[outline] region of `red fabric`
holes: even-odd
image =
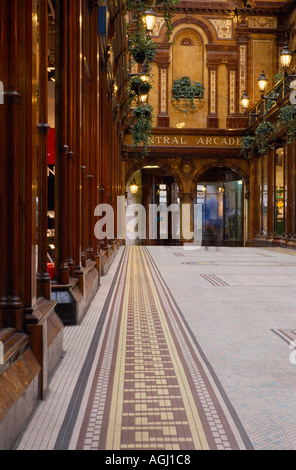
[[[48,273],[52,280],[53,279],[54,279],[55,274],[54,265],[51,263],[47,263],[47,267]]]

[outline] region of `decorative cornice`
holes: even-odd
[[[209,13],[233,15],[234,12],[241,14],[246,14],[247,16],[270,15],[276,16],[281,14],[285,15],[293,11],[293,7],[285,2],[284,1],[280,2],[277,1],[271,2],[256,1],[256,5],[255,8],[239,6],[236,2],[230,1],[221,1],[217,2],[213,1],[181,1],[177,4],[176,10],[181,13]],[[153,7],[155,11],[161,11],[161,5]],[[293,1],[294,7],[295,9],[296,2]]]

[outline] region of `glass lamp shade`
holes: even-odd
[[[262,71],[258,79],[257,80],[260,93],[265,91],[268,80],[265,75],[263,69]]]
[[[133,195],[137,194],[138,190],[138,186],[134,180],[130,186],[130,190]]]
[[[148,32],[153,32],[154,26],[155,26],[156,16],[154,12],[153,12],[151,8],[150,10],[146,11],[143,17],[143,21],[146,28]]]
[[[248,109],[249,105],[250,99],[247,94],[245,90],[241,98],[241,104],[244,110]]]
[[[287,68],[290,66],[292,58],[292,54],[289,50],[287,44],[284,45],[283,49],[280,54],[280,59],[282,67],[286,69]]]

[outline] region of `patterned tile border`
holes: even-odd
[[[213,372],[191,336],[184,322],[147,249],[140,247],[128,247],[121,273],[121,288],[117,287],[117,302],[112,309],[100,360],[98,364],[76,448],[81,449],[163,449],[251,449],[252,446],[240,422]]]

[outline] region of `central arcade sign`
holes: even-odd
[[[192,135],[188,134],[176,135],[171,134],[169,135],[164,133],[162,134],[151,134],[148,139],[148,145],[155,147],[159,146],[172,147],[177,147],[216,148],[240,148],[242,141],[243,136],[236,136],[200,135]],[[131,135],[127,135],[125,140],[125,144],[129,146],[132,145],[132,139]]]

